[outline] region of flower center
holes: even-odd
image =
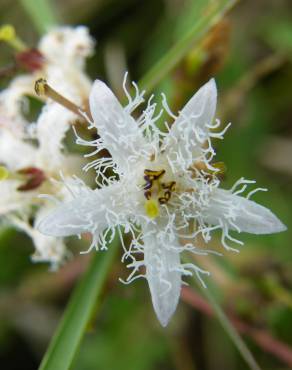
[[[167,203],[170,199],[172,193],[175,189],[176,184],[175,181],[165,182],[162,181],[166,171],[164,169],[160,170],[156,170],[144,169],[144,180],[146,181],[143,187],[144,189],[144,195],[146,199],[145,205],[145,209],[147,216],[151,218],[155,218],[159,216],[159,205]]]

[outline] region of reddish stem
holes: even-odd
[[[234,326],[240,333],[245,334],[252,338],[258,346],[262,348],[263,350],[272,354],[289,366],[292,367],[292,348],[284,343],[275,338],[269,333],[265,330],[255,328],[248,324],[244,322],[234,315],[228,315],[231,322]],[[212,308],[207,301],[191,289],[187,287],[183,287],[182,290],[181,297],[183,301],[207,316],[212,317],[214,316],[214,312]]]

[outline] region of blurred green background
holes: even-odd
[[[292,166],[292,6],[291,0],[245,0],[238,3],[208,34],[200,44],[195,45],[177,67],[160,83],[155,92],[164,91],[169,98],[169,104],[174,111],[181,108],[198,87],[212,76],[216,76],[219,92],[219,106],[217,115],[224,123],[233,122],[223,142],[216,142],[217,159],[225,162],[228,169],[222,186],[228,188],[241,176],[257,180],[258,187],[268,187],[269,193],[257,193],[254,199],[272,210],[288,227],[288,232],[267,236],[243,235],[245,245],[239,254],[224,253],[225,257],[200,258],[200,263],[213,273],[206,283],[228,313],[235,319],[244,339],[262,368],[276,370],[292,368],[292,254],[290,242],[292,234],[292,195],[291,188]],[[117,279],[127,275],[125,267],[117,260],[100,300],[98,315],[90,325],[73,366],[73,370],[95,370],[99,369],[122,370],[197,370],[244,369],[248,368],[215,317],[210,317],[207,306],[200,305],[198,293],[186,289],[174,318],[166,329],[161,328],[153,313],[146,281],[139,281],[124,287]],[[121,81],[124,71],[128,70],[132,79],[138,81],[160,57],[196,23],[214,1],[168,0],[62,0],[53,2],[60,24],[86,24],[97,41],[96,54],[87,62],[90,77],[102,79],[110,83],[117,94],[121,95]],[[29,260],[34,248],[29,238],[11,229],[2,229],[0,236],[0,369],[19,370],[32,370],[37,368],[76,281],[87,265],[90,256],[79,256],[73,239],[71,247],[77,257],[55,273],[49,272],[48,266],[33,264]],[[21,38],[32,46],[37,43],[38,35],[29,18],[18,1],[0,0],[0,22],[13,24]],[[13,55],[8,45],[0,44],[0,68],[4,69],[12,61]],[[9,78],[1,76],[1,88],[7,85]],[[215,247],[221,242],[215,238],[211,243]]]

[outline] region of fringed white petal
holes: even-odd
[[[65,261],[67,252],[66,247],[63,241],[63,239],[45,235],[41,233],[36,229],[32,229],[30,235],[33,241],[35,248],[35,252],[31,257],[33,262],[39,262],[50,263],[51,267],[51,270],[55,271]]]
[[[163,244],[163,240],[159,240],[158,235],[161,230],[157,227],[148,225],[143,227],[144,237],[144,261],[146,269],[146,278],[149,285],[153,306],[158,319],[162,326],[166,327],[168,323],[175,311],[179,300],[181,288],[181,280],[179,246],[177,239],[171,244]]]
[[[51,265],[51,269],[54,270],[58,268],[64,261],[66,257],[67,251],[63,239],[45,235],[41,233],[34,227],[25,231],[32,237],[36,250],[32,257],[33,262],[49,262]],[[44,215],[48,210],[48,206],[43,206],[38,212],[35,218],[34,225],[37,225]]]
[[[170,131],[165,143],[166,153],[171,160],[176,161],[180,157],[183,162],[182,167],[187,168],[201,155],[202,149],[204,144],[209,137],[210,126],[213,122],[216,108],[217,96],[217,92],[215,80],[212,79],[200,88],[184,107],[170,129]]]
[[[14,132],[17,136],[17,131],[23,132],[27,123],[28,123],[23,113],[28,110],[28,101],[26,96],[32,94],[34,90],[34,76],[30,75],[20,75],[12,80],[8,87],[0,93],[0,118],[1,128],[6,128]]]
[[[60,67],[84,69],[83,68],[85,64],[85,59],[93,53],[94,42],[90,35],[87,27],[83,26],[74,27],[65,26],[61,27],[56,27],[52,29],[46,34],[41,39],[38,47],[50,64],[55,64]]]
[[[286,226],[267,208],[258,204],[253,201],[237,195],[233,194],[229,191],[221,189],[215,189],[210,199],[209,206],[204,216],[204,220],[209,223],[217,226],[221,221],[223,225],[225,224],[228,229],[255,234],[268,234],[280,232],[286,230]]]
[[[46,235],[49,235],[57,237],[63,237],[71,235],[75,235],[87,232],[97,235],[102,232],[105,228],[110,227],[119,223],[118,213],[120,210],[120,205],[118,198],[122,191],[120,184],[114,184],[101,189],[92,190],[84,185],[82,187],[73,200],[59,205],[50,213],[46,216],[36,225],[39,231]]]
[[[115,162],[121,171],[128,171],[135,158],[139,157],[140,153],[147,150],[148,146],[144,137],[136,122],[126,110],[121,105],[115,96],[105,83],[99,80],[96,80],[93,85],[90,95],[90,108],[94,123],[93,123],[102,139],[106,148],[109,150]]]
[[[72,123],[77,116],[61,106],[57,103],[48,103],[43,109],[38,119],[36,127],[36,133],[39,143],[39,158],[36,158],[36,162],[40,162],[41,167],[48,171],[53,170],[56,172],[59,167],[61,169],[63,157],[62,152],[64,136],[70,127],[70,123]]]
[[[36,193],[31,191],[29,192],[21,192],[16,189],[22,184],[16,180],[4,180],[0,182],[0,192],[1,196],[0,203],[0,215],[5,215],[11,212],[18,211],[24,212],[24,208],[31,206],[32,201],[36,195]]]
[[[37,152],[36,148],[31,145],[27,143],[21,138],[16,137],[12,132],[5,130],[0,130],[0,155],[1,163],[5,165],[11,171],[16,171],[23,168],[35,165]]]
[[[44,235],[38,231],[35,227],[31,225],[26,217],[20,218],[16,215],[9,215],[8,218],[11,224],[31,237],[32,240],[35,247],[35,251],[31,258],[35,262],[43,262],[50,263],[52,270],[55,270],[63,263],[66,256],[66,248],[64,243],[62,239]],[[36,216],[35,223],[37,223],[39,219],[45,211],[45,207],[38,212]]]
[[[74,101],[75,104],[82,105],[87,100],[92,83],[84,71],[86,58],[93,53],[94,42],[89,33],[88,28],[83,26],[73,27],[64,26],[66,27],[57,27],[50,30],[41,40],[38,48],[44,56],[47,62],[44,66],[43,76],[52,87],[57,89],[59,93],[63,95],[68,99]]]

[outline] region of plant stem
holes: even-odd
[[[39,370],[67,370],[71,365],[87,326],[96,307],[97,300],[100,296],[110,267],[118,250],[119,242],[117,238],[109,246],[109,250],[105,252],[94,253],[90,266],[83,276],[75,289],[59,326],[40,365]]]
[[[197,22],[194,25],[185,36],[168,51],[149,71],[142,79],[139,84],[140,89],[149,92],[177,65],[186,54],[190,48],[201,40],[213,26],[221,20],[226,13],[228,11],[234,6],[237,0],[219,0],[211,3],[207,8],[202,18]]]
[[[203,294],[209,302],[214,312],[223,328],[230,338],[236,347],[243,358],[249,366],[251,370],[261,370],[260,366],[257,363],[254,357],[249,349],[243,340],[222,309],[213,296],[208,288],[204,288],[201,284],[198,283],[195,277],[193,277],[200,289]]]

